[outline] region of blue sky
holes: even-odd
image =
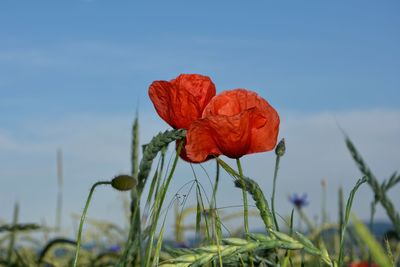
[[[400,36],[399,2],[393,1],[379,2],[365,1],[341,2],[307,1],[307,3],[260,1],[245,5],[237,1],[204,2],[188,4],[183,1],[172,1],[146,4],[129,1],[71,1],[66,2],[43,1],[27,2],[4,1],[0,13],[0,22],[3,26],[0,31],[0,63],[2,96],[1,111],[14,116],[48,116],[49,109],[54,117],[73,112],[124,112],[134,109],[138,100],[142,109],[148,107],[147,88],[152,79],[171,79],[181,72],[198,72],[211,75],[220,90],[243,87],[258,91],[279,108],[307,111],[333,110],[378,107],[397,107],[399,95],[400,52],[398,47]]]
[[[245,4],[239,1],[205,1],[189,3],[185,1],[165,1],[142,3],[131,1],[4,1],[0,3],[0,104],[0,181],[9,186],[24,178],[33,187],[37,178],[44,183],[53,180],[56,147],[63,147],[70,181],[82,181],[76,202],[71,201],[70,211],[79,212],[92,179],[82,180],[96,167],[95,176],[129,170],[129,131],[130,123],[137,107],[145,123],[142,139],[146,140],[153,134],[168,127],[157,118],[147,95],[147,89],[152,80],[171,79],[182,73],[199,73],[211,76],[219,91],[241,87],[256,91],[270,102],[281,114],[283,126],[281,132],[282,137],[292,137],[292,145],[303,151],[292,154],[293,172],[288,171],[288,177],[309,164],[302,153],[313,144],[316,150],[331,142],[330,135],[339,147],[342,140],[334,118],[339,119],[353,135],[372,165],[386,178],[399,167],[399,153],[385,145],[395,141],[399,131],[400,65],[400,3],[395,1],[254,1]],[[343,173],[335,173],[336,168],[315,170],[314,185],[324,174],[342,177],[332,183],[336,186],[343,183],[348,189],[356,180],[345,180],[344,175],[358,175],[344,148],[337,151],[330,145],[332,161],[344,158],[348,168],[342,167]],[[19,200],[29,206],[29,199],[39,197],[30,192],[16,190],[14,194],[4,192],[2,202]],[[29,210],[37,210],[38,215],[26,213],[32,218],[49,215],[39,202]],[[377,156],[384,149],[389,150],[387,160]],[[11,205],[0,204],[0,208],[10,212]],[[319,207],[311,207],[313,212],[318,212]],[[304,182],[304,191],[311,185]],[[288,192],[281,192],[283,200]],[[366,207],[361,215],[367,215]],[[313,173],[305,171],[305,176]],[[274,158],[267,156],[272,163]]]

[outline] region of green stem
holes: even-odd
[[[123,255],[120,259],[119,263],[118,264],[119,267],[126,266],[128,261],[129,261],[129,256],[132,252],[134,246],[135,246],[135,242],[137,242],[139,232],[137,228],[139,224],[139,228],[140,226],[140,216],[137,215],[140,214],[140,209],[139,211],[138,206],[135,206],[132,214],[132,218],[134,218],[134,222],[133,220],[128,234],[128,242],[125,247],[125,249]],[[136,248],[137,246],[140,250],[141,249],[137,243]],[[134,203],[139,203],[140,205],[139,201]],[[136,259],[133,260],[136,261]],[[137,253],[136,256],[137,258]]]
[[[159,204],[157,206],[157,210],[154,215],[152,223],[152,227],[148,241],[146,252],[145,261],[146,259],[145,264],[146,267],[150,266],[151,254],[152,248],[153,246],[154,234],[156,230],[157,224],[160,214],[167,190],[171,181],[176,168],[183,142],[181,142],[176,151],[176,155],[171,169],[168,177],[165,184],[162,186],[159,199],[155,202],[155,203]]]
[[[274,171],[273,182],[273,186],[271,200],[271,207],[272,217],[275,227],[276,230],[279,231],[279,227],[277,221],[275,207],[275,199],[276,183],[279,166],[280,160],[280,154],[276,153],[276,158]],[[275,259],[275,263],[278,264],[279,260],[278,255],[276,255]]]
[[[238,159],[237,157],[236,161],[238,169],[239,174],[239,178],[242,184],[242,193],[244,208],[244,227],[247,238],[249,238],[249,234],[248,215],[248,205],[246,188],[245,183],[243,179],[243,172],[239,157]]]
[[[14,207],[13,220],[12,224],[12,228],[13,228],[10,234],[10,240],[7,255],[7,261],[11,266],[13,251],[14,253],[14,248],[16,237],[17,230],[15,226],[17,226],[18,222],[19,212],[19,205],[17,202]]]
[[[339,197],[338,195],[339,201],[339,221],[338,223],[339,227],[338,232],[339,230],[339,238],[342,239],[342,233],[341,229],[343,228],[344,222],[344,201],[343,190],[341,186],[339,189]],[[321,227],[323,227],[323,224],[321,224]],[[322,234],[323,236],[323,233]]]
[[[326,222],[327,224],[327,210],[326,212],[327,198],[326,183],[323,179],[322,184],[322,199],[321,216],[321,223],[323,226]]]
[[[375,214],[377,201],[375,200],[371,202],[370,214],[369,227],[370,232],[373,232],[374,222],[374,216]],[[372,255],[370,251],[368,251],[368,258],[369,266],[371,266],[372,259]]]
[[[273,183],[273,188],[272,192],[271,203],[272,215],[276,230],[280,231],[279,230],[279,227],[277,221],[275,209],[275,199],[276,183],[279,166],[280,160],[280,156],[278,155],[277,154],[276,159],[274,172]]]
[[[220,170],[220,166],[217,160],[216,163],[216,176],[214,185],[213,189],[211,202],[210,205],[211,208],[216,208],[216,195],[218,187],[219,182]]]
[[[260,215],[265,225],[267,233],[273,228],[272,215],[267,201],[262,191],[257,183],[253,180],[249,178],[243,177],[243,179],[239,179],[240,175],[234,170],[225,162],[221,158],[216,158],[221,167],[234,178],[234,182],[236,187],[243,188],[252,195],[253,199],[255,202],[256,206],[260,213]]]
[[[213,211],[214,217],[215,237],[216,235],[217,242],[219,245],[219,241],[217,241],[222,239],[222,235],[221,224],[217,209],[216,202],[216,195],[218,188],[220,173],[220,166],[217,160],[216,162],[216,175],[211,202],[210,207]]]
[[[91,198],[95,189],[98,185],[108,185],[112,183],[109,181],[99,181],[101,182],[97,182],[92,186],[85,205],[81,218],[79,226],[78,234],[77,239],[76,250],[74,262],[73,266],[76,267],[78,262],[79,250],[80,252],[81,238],[84,221],[86,217],[87,212]]]
[[[137,246],[139,249],[132,252],[134,260],[137,262],[139,259],[143,258],[143,251],[141,248],[141,235],[140,212],[140,196],[138,195],[137,188],[132,188],[131,193],[131,225],[135,225],[129,229],[134,228],[135,233],[138,244]],[[132,128],[132,132],[131,155],[131,175],[136,178],[138,178],[139,170],[139,126],[138,111],[136,111],[135,119]]]
[[[196,179],[196,190],[197,200],[200,206],[201,214],[202,214],[204,218],[205,226],[207,240],[208,242],[212,239],[211,238],[209,227],[209,218],[210,216],[213,212],[212,210],[208,211],[208,212],[210,215],[208,215],[204,212],[206,209],[201,192],[201,190],[199,182],[197,178]]]
[[[306,223],[307,227],[311,234],[312,232],[313,234],[314,229],[314,225],[313,224],[306,214],[305,213],[302,208],[297,208],[297,210],[301,219]]]

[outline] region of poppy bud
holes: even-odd
[[[127,175],[119,175],[112,179],[111,183],[112,187],[120,191],[126,191],[130,190],[137,185],[137,180],[131,176]]]
[[[285,153],[286,148],[285,146],[285,142],[284,137],[278,144],[275,149],[275,154],[280,157],[284,155]]]

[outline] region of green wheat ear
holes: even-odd
[[[143,251],[140,246],[142,235],[140,221],[140,199],[151,169],[153,161],[157,154],[168,146],[168,144],[176,140],[183,139],[186,135],[186,130],[180,129],[167,131],[160,133],[153,137],[149,144],[143,145],[143,155],[139,165],[138,170],[136,170],[138,142],[138,121],[135,120],[133,128],[132,155],[132,172],[137,173],[137,186],[132,190],[131,213],[131,224],[123,255],[120,259],[118,266],[126,266],[134,253],[139,254],[141,256],[136,258],[144,259]]]
[[[395,184],[400,181],[400,177],[396,177],[396,173],[391,177],[387,183],[385,183],[381,186],[375,176],[364,161],[359,153],[350,139],[346,135],[345,140],[346,144],[351,154],[359,169],[366,177],[368,183],[375,194],[376,200],[380,202],[385,209],[387,214],[394,226],[397,233],[400,235],[400,215],[397,213],[393,204],[387,195],[386,191]]]
[[[261,217],[265,225],[267,232],[274,228],[272,214],[267,201],[262,191],[257,182],[249,178],[245,177],[241,180],[239,180],[240,176],[236,171],[232,169],[229,165],[220,158],[216,158],[217,161],[222,168],[233,177],[236,178],[234,182],[236,187],[244,189],[251,194],[259,211]]]
[[[272,216],[268,203],[263,193],[258,184],[253,180],[249,178],[244,177],[242,181],[238,180],[235,180],[235,186],[239,188],[243,188],[243,184],[245,186],[245,190],[251,194],[259,211],[261,217],[265,225],[267,232],[268,230],[273,229]]]
[[[165,147],[170,143],[176,140],[183,139],[186,135],[186,130],[179,129],[177,130],[172,130],[157,134],[151,141],[151,142],[145,145],[142,159],[139,166],[138,183],[138,188],[139,196],[142,191],[145,185],[148,176],[151,169],[152,163],[157,154]]]

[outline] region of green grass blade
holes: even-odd
[[[163,185],[161,186],[160,191],[156,198],[155,202],[154,207],[151,218],[151,226],[147,245],[145,253],[145,266],[148,267],[150,266],[151,255],[153,247],[153,242],[156,229],[159,218],[168,188],[174,174],[179,158],[179,154],[182,148],[182,141],[180,146],[179,144],[170,172],[168,176]]]
[[[400,182],[400,175],[397,175],[397,171],[396,173],[395,171],[385,184],[384,187],[382,184],[382,188],[386,191],[387,191],[395,185]]]
[[[316,247],[315,246],[308,238],[299,232],[295,231],[295,235],[300,243],[303,244],[304,248],[305,251],[311,254],[320,256],[321,255],[321,251]]]
[[[154,174],[151,182],[149,191],[146,202],[146,210],[149,207],[154,194],[158,176],[158,168],[157,168]]]
[[[159,172],[159,175],[157,179],[157,183],[155,189],[154,198],[156,198],[158,194],[160,188],[163,172],[164,171],[165,159],[166,155],[167,147],[163,147],[165,148],[161,149],[160,156],[161,161],[161,165],[158,172]]]
[[[158,266],[159,264],[159,257],[163,241],[164,232],[165,228],[165,220],[160,231],[156,245],[155,251],[153,257],[153,262],[151,266]]]
[[[386,254],[384,250],[369,231],[365,225],[358,219],[354,216],[352,216],[352,219],[355,230],[364,243],[367,245],[376,264],[381,267],[392,267],[391,261],[390,260]]]
[[[290,261],[291,259],[291,254],[290,250],[286,250],[285,255],[285,256],[282,263],[282,267],[286,267]],[[290,217],[289,226],[289,236],[292,236],[293,232],[293,227],[294,213],[294,209],[292,209]]]
[[[356,184],[351,191],[348,198],[345,211],[343,223],[341,226],[340,233],[341,241],[340,239],[340,244],[338,260],[338,265],[342,267],[343,261],[343,257],[344,257],[343,253],[344,245],[344,236],[346,228],[348,223],[352,205],[355,194],[358,189],[362,184],[366,182],[366,177],[362,177],[364,178],[358,180]]]
[[[195,232],[196,238],[201,239],[201,217],[202,211],[198,194],[198,190],[196,187],[196,197],[197,201],[196,216],[196,221]]]
[[[237,179],[241,178],[240,177],[239,173],[238,173],[224,161],[222,159],[218,158],[216,158],[217,161],[222,168],[229,174],[234,178]]]
[[[292,236],[293,232],[294,222],[293,224],[294,220],[294,207],[291,212],[290,219],[289,231],[289,235]]]

